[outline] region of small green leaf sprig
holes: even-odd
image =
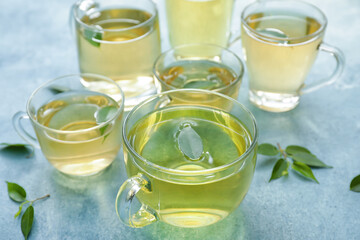
[[[360,175],[359,175],[354,178],[352,180],[350,184],[350,190],[356,192],[360,192]]]
[[[319,184],[312,171],[311,168],[333,168],[320,160],[306,148],[301,146],[293,145],[287,146],[285,150],[281,148],[279,143],[275,146],[269,143],[265,143],[258,146],[258,153],[266,156],[279,157],[273,168],[271,178],[270,176],[269,182],[273,180],[277,179],[283,176],[288,175],[288,170],[290,166],[293,170],[299,174],[304,177],[312,180]]]
[[[4,142],[0,143],[0,148],[2,145],[2,149],[6,149],[16,151],[23,150],[27,150],[29,147],[31,150],[31,151],[29,155],[26,157],[28,158],[32,157],[34,153],[34,148],[33,146],[29,144],[15,143],[7,143]]]
[[[48,194],[44,196],[30,201],[26,199],[26,192],[23,187],[15,183],[10,182],[6,182],[7,184],[8,194],[10,198],[11,199],[16,202],[21,204],[19,205],[19,209],[14,216],[14,218],[16,218],[21,214],[23,206],[27,204],[29,204],[29,205],[23,214],[21,220],[21,227],[22,233],[25,239],[26,240],[28,240],[27,239],[32,227],[34,216],[34,212],[33,203],[39,200],[44,199],[50,197],[50,195]]]

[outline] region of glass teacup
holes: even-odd
[[[121,147],[121,135],[122,117],[124,109],[124,97],[122,91],[115,82],[106,77],[94,74],[81,74],[79,75],[70,75],[59,77],[44,84],[33,92],[27,103],[26,112],[19,112],[14,115],[13,120],[13,124],[16,130],[21,137],[35,147],[40,148],[47,159],[55,168],[61,172],[70,175],[77,176],[94,175],[107,167],[112,163]],[[21,122],[22,119],[29,119],[35,131],[37,138],[34,137],[26,131]]]
[[[172,225],[191,228],[205,226],[215,223],[225,218],[238,207],[248,191],[255,170],[258,132],[254,117],[245,107],[231,97],[211,91],[192,89],[180,89],[157,94],[133,108],[125,120],[123,128],[124,158],[128,177],[119,190],[116,201],[116,210],[119,217],[124,224],[133,227],[142,227],[159,220]],[[208,101],[225,103],[223,105],[208,105]],[[185,98],[179,102],[180,97]]]
[[[155,62],[153,69],[155,77],[155,82],[158,92],[162,92],[182,88],[191,88],[211,90],[224,94],[233,98],[237,99],[244,71],[243,63],[235,53],[225,48],[216,45],[204,44],[189,44],[178,46],[169,50],[160,55]]]

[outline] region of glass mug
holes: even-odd
[[[230,31],[231,20],[233,9],[234,0],[165,0],[168,29],[171,46],[174,47],[179,45],[195,43],[203,43],[219,45],[219,46],[226,47],[231,34]]]
[[[133,108],[125,120],[123,127],[124,160],[129,178],[120,187],[116,200],[116,211],[121,221],[126,225],[137,228],[145,226],[159,220],[175,226],[191,228],[205,226],[218,222],[227,216],[238,207],[248,191],[255,170],[258,132],[254,117],[243,105],[228,96],[212,91],[196,89],[179,89],[161,93],[152,97]],[[225,108],[221,106],[210,106],[202,102],[203,98],[221,99],[222,102],[229,101]],[[172,99],[177,99],[182,96],[185,100],[180,102]]]
[[[130,0],[82,0],[74,4],[71,13],[72,23],[75,27],[80,72],[87,72],[99,74],[109,77],[118,83],[124,92],[125,96],[125,111],[129,110],[138,103],[156,92],[152,71],[153,64],[157,56],[161,53],[158,14],[155,4],[150,0],[138,0],[134,1]]]
[[[66,75],[47,82],[34,91],[27,102],[26,113],[20,111],[13,116],[13,126],[22,138],[36,148],[40,148],[47,159],[57,170],[68,175],[79,176],[93,175],[108,167],[114,160],[121,146],[121,135],[122,117],[124,109],[124,96],[122,91],[115,82],[106,77],[94,74],[82,74],[78,75]],[[22,124],[22,119],[29,119],[35,131],[37,139],[27,132]]]
[[[229,50],[216,45],[204,44],[190,44],[178,46],[165,52],[156,59],[153,69],[155,77],[155,83],[159,92],[183,88],[192,88],[212,90],[229,96],[235,99],[237,99],[244,71],[244,67],[242,62],[236,54]]]
[[[335,82],[341,74],[344,64],[344,57],[340,50],[322,42],[327,24],[327,19],[323,12],[313,5],[299,1],[281,1],[273,0],[271,1],[258,1],[246,6],[241,15],[242,27],[242,46],[249,77],[249,100],[258,107],[267,111],[280,112],[291,110],[297,106],[302,94],[308,93]],[[319,51],[325,52],[334,56],[337,62],[336,68],[330,77],[321,81],[305,86],[304,82],[314,62]]]

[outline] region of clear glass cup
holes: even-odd
[[[155,76],[155,82],[158,93],[170,90],[185,88],[194,88],[212,90],[224,94],[233,98],[237,99],[244,71],[244,65],[237,55],[231,51],[220,46],[207,44],[189,44],[175,47],[161,54],[156,60],[153,68],[153,72]]]
[[[222,220],[238,207],[248,191],[255,170],[258,132],[254,117],[244,106],[232,98],[213,91],[194,89],[179,89],[161,93],[150,98],[133,108],[124,121],[123,129],[124,159],[128,177],[119,190],[116,200],[116,211],[121,221],[126,225],[137,228],[142,227],[157,221],[161,221],[175,226],[192,228],[206,226]],[[210,102],[220,102],[224,104],[215,105],[208,104]]]
[[[218,46],[226,47],[231,34],[230,29],[234,0],[165,0],[167,23],[170,42],[172,47],[180,45],[196,43],[202,43],[220,45]]]
[[[267,111],[282,112],[290,110],[296,107],[300,100],[302,94],[309,93],[330,84],[334,83],[340,76],[344,66],[344,57],[340,50],[323,42],[327,21],[326,17],[322,11],[313,5],[300,1],[286,1],[273,0],[269,1],[257,1],[245,7],[241,15],[242,27],[242,31],[241,35],[243,51],[248,72],[249,82],[249,100],[258,107]],[[305,85],[305,81],[319,51],[322,51],[335,57],[337,64],[333,72],[330,77],[315,81],[308,85]]]
[[[36,148],[40,148],[47,159],[57,170],[68,175],[77,176],[84,176],[96,174],[110,165],[117,155],[122,143],[121,136],[122,117],[124,109],[124,96],[122,91],[114,81],[104,76],[93,74],[76,74],[59,77],[44,84],[33,92],[26,105],[26,113],[21,111],[15,114],[13,118],[14,128],[23,139]],[[30,120],[37,137],[33,137],[26,129],[23,124],[22,119]]]
[[[127,111],[140,102],[156,92],[152,72],[152,66],[157,56],[161,53],[158,14],[156,6],[151,0],[139,0],[135,1],[129,0],[81,0],[74,4],[71,10],[71,24],[74,28],[76,39],[80,72],[93,73],[104,75],[112,79],[118,83],[124,92],[125,96],[125,110]]]

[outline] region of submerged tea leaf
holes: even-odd
[[[264,144],[260,144],[258,148],[258,153],[264,155],[270,156],[274,156],[278,154],[279,152],[279,151],[276,146],[273,145],[268,143],[262,143]]]
[[[213,89],[217,84],[216,82],[206,81],[194,81],[187,83],[182,87],[184,88],[188,88],[205,89]]]
[[[102,40],[102,33],[91,29],[84,29],[84,36],[87,41],[91,44],[96,47],[100,47],[100,42],[93,40]]]
[[[283,176],[288,175],[288,172],[289,162],[281,158],[281,159],[278,160],[274,166],[273,169],[271,177],[269,181],[277,179]]]
[[[181,130],[178,136],[178,142],[179,148],[184,155],[192,160],[198,160],[201,156],[203,152],[203,145],[201,137],[198,134],[191,126],[187,126],[182,129]]]
[[[30,205],[25,211],[22,217],[21,222],[21,229],[24,237],[27,239],[32,227],[34,215],[34,209],[32,205]]]
[[[354,178],[353,179],[350,184],[350,190],[356,192],[360,192],[360,175],[359,175]]]
[[[332,166],[327,165],[316,157],[315,155],[309,153],[303,152],[298,152],[290,156],[295,160],[295,161],[303,163],[311,167],[326,168],[332,168]]]
[[[7,183],[8,193],[9,196],[13,201],[18,202],[22,202],[26,200],[26,191],[19,185],[15,183],[9,182],[5,182]]]
[[[318,183],[319,183],[318,181],[313,174],[313,173],[310,167],[305,164],[301,162],[298,162],[294,161],[292,165],[292,169],[299,173],[301,175],[305,177],[313,180]]]
[[[96,114],[96,120],[97,124],[99,124],[103,122],[105,122],[113,118],[116,113],[118,109],[117,107],[111,106],[107,106],[105,107],[100,109]],[[102,127],[99,130],[102,136],[109,125],[106,125]],[[107,135],[105,135],[103,142],[106,139]]]
[[[118,109],[117,107],[113,106],[107,106],[105,107],[100,109],[96,114],[96,120],[97,124],[99,124],[103,122],[105,122],[113,118],[116,113]]]

